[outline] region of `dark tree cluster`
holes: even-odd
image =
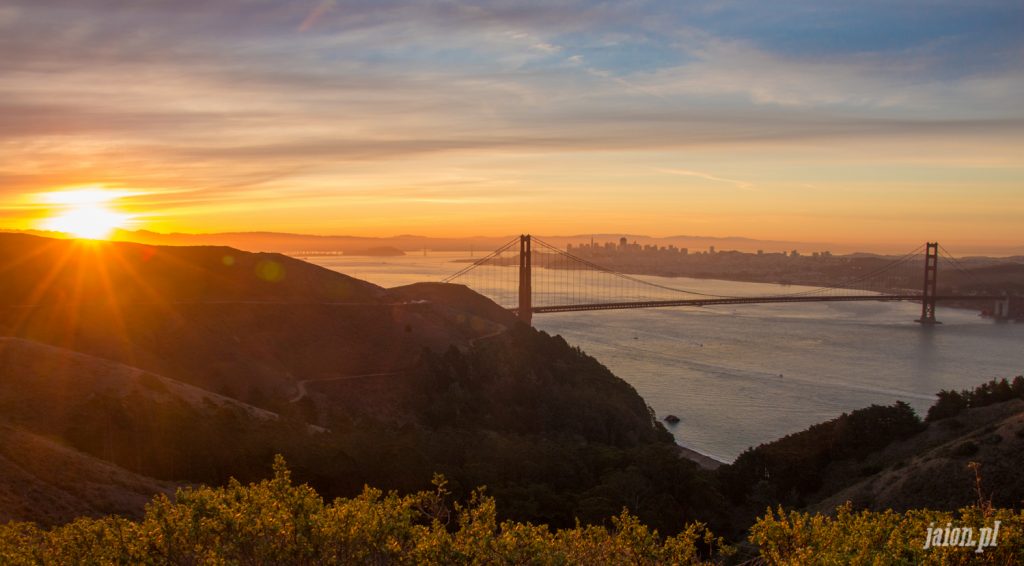
[[[984,383],[972,389],[958,390],[943,390],[938,393],[938,399],[928,411],[926,421],[936,421],[956,416],[966,409],[986,406],[1015,399],[1024,399],[1024,376],[1016,376],[1011,382],[1005,378]]]
[[[894,441],[906,438],[922,430],[923,424],[912,408],[901,400],[890,406],[875,405],[854,411],[767,444],[749,449],[740,455],[733,464],[720,469],[719,474],[723,491],[734,503],[743,504],[757,498],[757,503],[782,504],[800,506],[808,502],[807,498],[821,488],[826,467],[836,462],[858,459],[883,448]]]

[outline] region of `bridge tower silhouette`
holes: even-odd
[[[935,312],[937,292],[938,256],[939,250],[939,246],[937,242],[927,242],[926,249],[923,285],[923,289],[921,298],[922,308],[921,318],[916,321],[922,324],[938,324],[935,317]]]
[[[532,324],[532,246],[531,236],[528,234],[520,236],[519,268],[518,295],[518,309],[517,313],[520,320],[529,325]]]
[[[921,303],[921,317],[915,321],[925,325],[936,325],[936,304],[941,301],[994,301],[993,316],[1009,319],[1014,311],[1012,297],[956,293],[939,294],[938,277],[940,262],[959,271],[964,278],[974,278],[973,274],[937,242],[928,242],[899,257],[862,256],[845,259],[843,271],[854,274],[848,279],[835,284],[835,277],[820,276],[826,283],[818,286],[803,284],[794,291],[768,295],[740,296],[678,288],[663,277],[650,281],[605,267],[586,257],[574,254],[568,245],[564,250],[529,234],[522,234],[442,281],[464,283],[514,313],[520,321],[531,325],[534,314],[580,311],[666,307],[785,303],[874,301],[912,301]],[[621,243],[589,248],[589,258],[618,258],[629,263],[630,254],[659,254],[659,250]],[[920,262],[924,262],[923,281]]]

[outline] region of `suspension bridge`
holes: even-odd
[[[877,301],[912,301],[921,303],[921,315],[917,322],[926,325],[938,324],[935,315],[936,304],[945,301],[988,301],[994,304],[993,315],[1001,319],[1010,317],[1010,296],[966,294],[938,294],[939,267],[958,270],[969,276],[973,276],[960,262],[937,243],[929,242],[902,256],[885,262],[839,283],[815,287],[803,285],[796,291],[769,295],[749,296],[727,295],[678,287],[622,273],[528,235],[522,235],[444,279],[445,283],[462,283],[515,313],[524,323],[531,324],[534,314],[583,311],[671,307],[784,303]]]

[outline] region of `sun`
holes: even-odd
[[[43,200],[52,206],[54,214],[43,221],[40,227],[45,230],[60,232],[82,239],[107,239],[115,229],[123,227],[132,220],[130,216],[113,209],[108,203],[124,195],[116,191],[111,191],[98,186],[73,190],[55,191],[41,195]]]
[[[127,215],[121,214],[99,205],[88,205],[75,208],[57,216],[47,219],[43,224],[44,229],[54,231],[66,233],[78,238],[91,239],[107,239],[116,228],[121,228],[128,219]]]

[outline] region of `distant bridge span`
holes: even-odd
[[[995,302],[993,313],[997,318],[1009,318],[1011,297],[1005,296],[953,294],[939,295],[937,291],[940,244],[930,242],[872,271],[840,284],[778,295],[756,296],[726,296],[676,288],[645,280],[604,267],[527,235],[523,235],[445,279],[445,283],[467,279],[469,275],[493,268],[499,270],[490,281],[485,280],[477,290],[507,297],[514,291],[519,303],[505,306],[527,324],[531,323],[533,314],[587,311],[756,304],[883,301],[912,301],[922,303],[922,313],[917,323],[936,324],[935,307],[939,301],[978,301]],[[535,297],[534,265],[540,259],[540,267],[553,270],[555,281],[541,280],[542,291],[554,297],[554,304],[541,304]],[[641,298],[637,291],[674,295],[680,298]],[[956,268],[968,273],[954,257],[948,255],[947,260]],[[601,287],[585,276],[597,276],[601,285],[611,281],[611,286]],[[924,261],[923,271],[917,262],[922,256]],[[622,294],[629,294],[632,298],[623,301]],[[901,269],[909,269],[910,273],[896,273]],[[603,300],[589,295],[596,292]],[[510,277],[516,265],[515,277]],[[534,251],[533,243],[540,244]]]
[[[763,297],[673,300],[655,301],[636,301],[612,303],[600,303],[531,307],[534,314],[584,311],[634,309],[668,307],[695,307],[721,305],[737,305],[783,303],[840,302],[852,302],[873,301],[877,302],[908,301],[921,301],[921,295],[848,295],[850,296],[780,297],[767,296]],[[935,301],[997,301],[1006,298],[998,296],[959,295],[944,295],[935,297]],[[518,315],[519,308],[508,309]]]

